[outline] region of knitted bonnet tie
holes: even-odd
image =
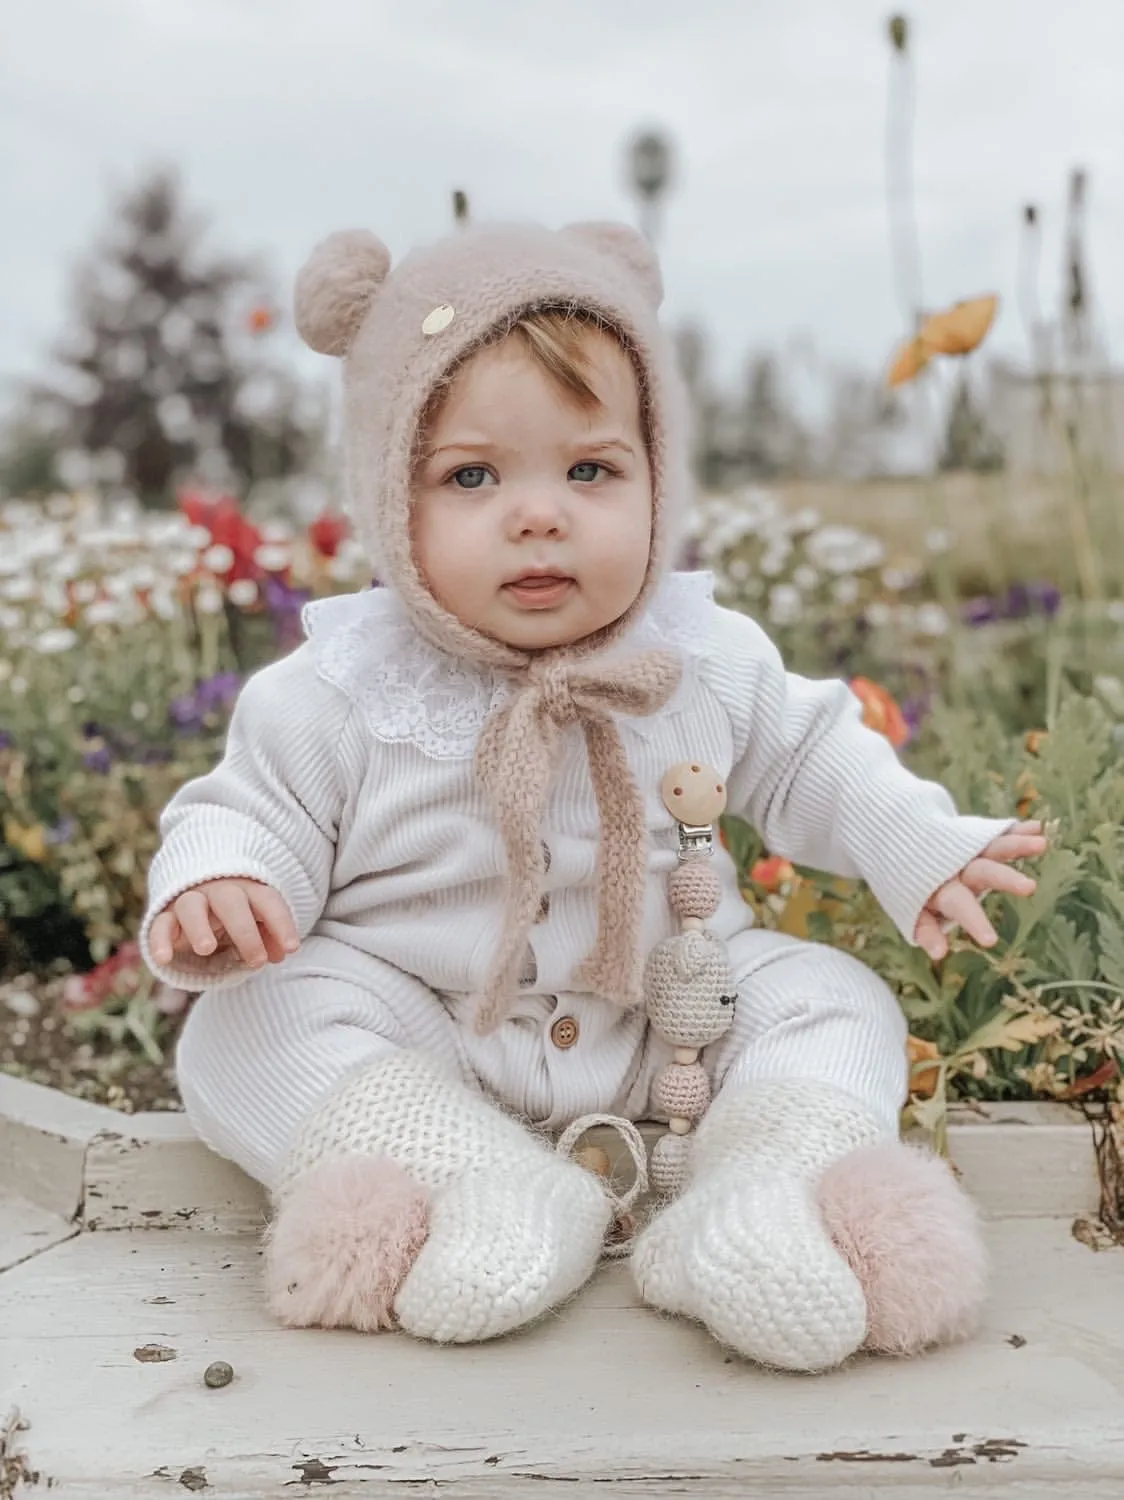
[[[684,395],[673,352],[657,320],[663,290],[658,264],[645,238],[623,224],[581,224],[554,232],[534,225],[473,227],[411,252],[395,268],[384,244],[367,230],[339,231],[318,244],[296,279],[295,314],[298,330],[312,349],[343,358],[345,463],[348,512],[378,580],[396,593],[418,632],[446,655],[506,676],[516,684],[515,696],[491,714],[478,747],[477,769],[496,806],[507,862],[508,887],[501,936],[479,998],[478,1028],[493,1029],[516,993],[530,927],[538,910],[545,865],[539,832],[564,729],[578,724],[584,736],[601,823],[598,869],[598,929],[595,949],[576,974],[574,984],[621,1004],[639,1003],[643,986],[639,945],[647,869],[645,812],[613,715],[651,715],[667,702],[679,681],[680,663],[672,651],[618,652],[673,561],[690,481]],[[491,638],[455,617],[432,595],[413,555],[410,495],[419,440],[434,402],[473,352],[503,336],[522,315],[549,308],[593,319],[621,341],[636,371],[652,481],[652,529],[647,571],[636,599],[618,620],[578,641],[533,653]]]
[[[552,661],[533,667],[513,704],[492,714],[483,731],[476,758],[482,778],[496,800],[508,863],[508,900],[500,948],[477,1005],[477,1028],[483,1032],[495,1026],[506,1000],[516,990],[528,934],[539,907],[545,863],[539,830],[563,726],[578,722],[584,734],[601,825],[598,867],[598,930],[595,948],[574,977],[577,988],[627,1006],[642,1003],[642,965],[639,943],[647,865],[646,818],[643,799],[630,770],[613,712],[647,716],[664,706],[680,681],[681,663],[673,652],[653,650],[599,666]]]

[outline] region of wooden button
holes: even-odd
[[[720,773],[700,762],[682,762],[672,767],[661,781],[661,794],[665,807],[678,822],[691,826],[705,826],[715,823],[725,810],[727,801],[726,786]]]
[[[565,1016],[556,1020],[551,1027],[551,1038],[556,1047],[565,1051],[575,1045],[579,1036],[579,1029],[577,1021],[573,1017]]]

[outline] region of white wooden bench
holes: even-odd
[[[1124,1498],[1124,1250],[1093,1250],[1072,1234],[1073,1219],[1096,1209],[1097,1189],[1089,1129],[1075,1113],[1050,1106],[989,1106],[985,1117],[960,1112],[952,1131],[952,1154],[984,1212],[995,1260],[995,1291],[984,1329],[973,1343],[908,1363],[862,1359],[826,1377],[770,1375],[733,1359],[697,1327],[657,1316],[637,1303],[625,1265],[609,1263],[577,1299],[549,1321],[493,1345],[436,1349],[401,1336],[285,1330],[272,1323],[258,1289],[263,1196],[253,1183],[201,1147],[179,1115],[125,1116],[0,1076],[0,1496],[172,1499],[183,1492],[251,1500],[323,1491],[335,1500],[411,1495],[470,1497],[738,1496],[903,1495]],[[203,1371],[220,1359],[235,1368],[232,1384],[207,1388]],[[161,1345],[166,1357],[138,1359],[135,1350]]]

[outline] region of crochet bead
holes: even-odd
[[[648,1020],[659,1036],[675,1047],[703,1047],[724,1034],[732,1024],[736,995],[723,942],[706,931],[683,933],[663,940],[651,951],[645,968],[644,987]]]
[[[671,906],[680,918],[707,918],[713,915],[718,908],[721,898],[721,885],[712,864],[708,859],[694,858],[686,861],[674,870],[669,879],[669,895]]]
[[[691,1126],[691,1122],[687,1119],[676,1117],[672,1117],[669,1121],[669,1127],[670,1131],[679,1136],[685,1136],[690,1132]]]
[[[656,1078],[653,1090],[653,1101],[662,1114],[694,1120],[703,1116],[710,1101],[710,1084],[705,1070],[700,1063],[687,1066],[669,1063]]]
[[[653,1147],[650,1165],[650,1180],[653,1188],[660,1196],[673,1197],[680,1191],[685,1182],[692,1137],[675,1135],[669,1133],[659,1138]]]
[[[727,800],[725,783],[720,773],[702,763],[682,762],[672,767],[661,781],[661,794],[665,807],[677,821],[692,826],[704,826],[716,822],[725,809]]]

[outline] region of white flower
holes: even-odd
[[[925,546],[927,551],[932,554],[941,554],[949,551],[952,544],[951,536],[948,530],[944,528],[932,528],[925,533]]]
[[[727,566],[726,572],[729,579],[735,583],[743,583],[748,580],[751,570],[749,562],[743,558],[733,558]]]
[[[168,571],[174,576],[183,577],[192,573],[196,567],[196,557],[192,554],[177,552],[169,555],[165,565]]]
[[[217,614],[222,612],[223,606],[223,596],[218,589],[210,585],[203,585],[198,591],[196,597],[196,607],[202,614]]]
[[[787,583],[776,584],[771,590],[769,597],[769,615],[774,624],[792,624],[800,619],[803,605],[803,601],[800,592],[794,585]]]
[[[881,576],[884,586],[892,592],[902,592],[912,587],[919,581],[920,573],[918,569],[912,565],[906,566],[890,566],[884,569]]]
[[[341,555],[337,556],[329,561],[327,568],[328,575],[334,582],[348,582],[354,579],[354,561]]]
[[[802,591],[808,591],[815,588],[819,580],[819,576],[814,568],[803,562],[795,568],[791,579]]]
[[[6,634],[16,631],[24,622],[24,614],[19,610],[0,607],[0,629]]]
[[[805,545],[810,560],[825,571],[840,574],[859,572],[882,564],[885,554],[883,544],[876,538],[848,526],[827,526],[809,536]]]
[[[938,636],[947,633],[949,626],[948,616],[942,605],[928,601],[917,608],[914,618],[915,626],[919,633],[930,636]]]
[[[119,604],[112,600],[105,599],[92,602],[85,612],[85,620],[91,626],[118,623],[122,617],[122,611]]]
[[[788,525],[791,534],[802,534],[813,530],[819,526],[821,521],[820,513],[814,507],[804,507],[789,518]]]
[[[192,525],[183,536],[183,540],[197,549],[209,547],[213,539],[211,531],[203,525]]]
[[[231,548],[224,544],[217,544],[207,548],[203,553],[201,559],[202,565],[210,571],[216,574],[224,574],[230,571],[235,561],[235,555]]]
[[[81,570],[82,564],[79,555],[72,551],[67,551],[60,554],[53,563],[50,570],[52,578],[66,582],[76,579]]]
[[[175,618],[177,613],[176,603],[173,595],[163,589],[158,589],[153,592],[150,601],[150,608],[153,614],[163,620],[171,620]]]
[[[260,545],[254,552],[253,557],[254,562],[265,571],[272,572],[284,571],[290,564],[291,558],[291,551],[289,547],[283,544],[274,543]]]
[[[73,704],[77,704],[85,701],[87,695],[85,689],[80,685],[76,684],[67,689],[67,699]]]
[[[275,520],[264,523],[260,529],[265,543],[285,543],[291,541],[293,534],[292,526],[286,521]]]
[[[47,581],[43,585],[40,597],[40,603],[50,616],[61,617],[67,613],[70,603],[66,590],[62,585],[56,582]]]
[[[258,600],[258,586],[252,579],[240,579],[231,584],[228,590],[228,596],[233,604],[241,608],[249,607]]]
[[[25,602],[37,597],[38,591],[35,580],[26,576],[12,578],[0,588],[0,595],[12,602]]]
[[[35,650],[42,654],[58,654],[70,649],[78,642],[78,637],[74,631],[64,628],[54,628],[42,632],[33,642]]]
[[[835,580],[832,587],[833,598],[840,604],[844,606],[849,606],[855,603],[860,593],[860,586],[858,580],[851,576],[843,576]]]
[[[1118,624],[1124,624],[1124,600],[1115,600],[1108,603],[1106,611],[1108,619],[1113,623]]]
[[[22,696],[26,694],[28,690],[29,684],[27,679],[20,675],[12,676],[9,686],[9,690],[13,696]]]
[[[141,721],[148,717],[150,711],[150,707],[147,703],[137,700],[131,706],[131,716],[136,720]]]
[[[889,604],[883,601],[872,601],[865,609],[865,619],[870,626],[876,629],[883,628],[889,625],[893,618],[893,612]]]

